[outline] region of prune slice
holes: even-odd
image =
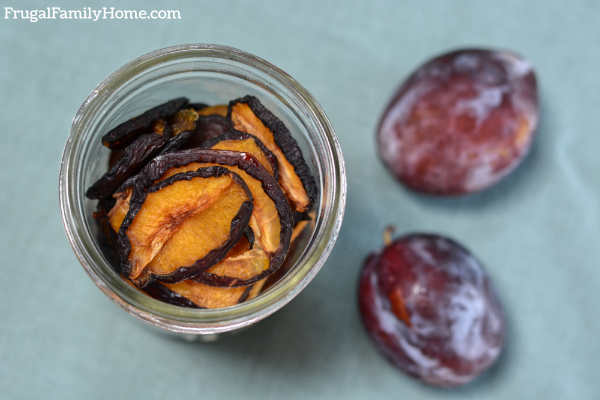
[[[253,289],[253,285],[242,287],[236,287],[232,288],[211,286],[191,280],[186,280],[172,284],[161,284],[171,292],[176,294],[186,299],[197,307],[202,308],[222,308],[232,306],[255,297],[258,293]]]
[[[223,276],[208,273],[204,270],[193,278],[212,285],[227,286],[244,286],[257,282],[279,268],[283,262],[289,247],[292,228],[292,215],[289,204],[277,182],[260,164],[251,154],[220,150],[193,149],[168,154],[157,157],[148,163],[139,176],[152,182],[166,175],[194,169],[212,164],[227,166],[233,171],[237,172],[247,184],[253,194],[254,208],[250,224],[253,229],[256,240],[262,249],[269,253],[271,259],[269,268],[258,275],[248,279],[241,280],[235,277]]]
[[[153,281],[155,282],[151,282],[143,288],[143,291],[152,297],[156,299],[164,302],[170,304],[182,307],[195,308],[204,308],[197,305],[193,302],[180,294],[176,292],[171,290],[166,286],[157,281]]]
[[[261,285],[260,281],[253,285],[233,287],[217,287],[192,280],[185,280],[172,284],[164,283],[164,286],[173,292],[193,302],[196,306],[208,308],[217,308],[231,306],[254,297],[260,292]],[[264,251],[256,249],[243,251],[242,253],[236,255],[234,249],[231,249],[225,259],[216,265],[209,270],[232,276],[249,277],[256,275],[269,267],[269,257]]]
[[[210,115],[206,116],[200,116],[196,122],[196,128],[195,133],[186,147],[189,149],[199,147],[205,147],[204,144],[206,141],[220,136],[232,129],[232,124],[230,120],[220,115]]]
[[[377,137],[380,157],[391,173],[408,187],[418,191],[441,195],[459,195],[484,189],[494,184],[519,165],[531,146],[538,119],[538,101],[536,80],[534,70],[526,60],[510,52],[474,49],[466,49],[451,52],[432,59],[421,66],[401,85],[387,107],[380,120]]]
[[[152,126],[155,121],[160,119],[169,117],[175,113],[189,102],[188,98],[180,97],[169,101],[153,108],[121,124],[114,128],[102,137],[102,143],[109,148],[114,149],[125,147],[128,144],[136,137],[144,133],[148,133],[152,130]]]
[[[184,279],[220,261],[241,237],[252,212],[252,196],[243,180],[228,169],[220,167],[211,167],[174,175],[157,183],[137,179],[132,189],[132,193],[127,213],[119,228],[118,239],[122,272],[139,286],[143,286],[152,278],[175,282]],[[194,262],[175,265],[160,264],[155,258],[170,249],[174,253],[181,252],[180,257],[189,261],[188,251],[171,244],[171,239],[177,235],[181,240],[175,244],[179,244],[187,240],[194,242],[195,235],[201,235],[202,239],[188,249],[197,255],[201,246],[205,251],[201,258],[197,258]],[[198,221],[196,217],[205,215],[204,230],[216,229],[217,224],[221,229],[212,236],[197,227]],[[225,208],[224,198],[234,200]],[[152,268],[146,268],[152,260]],[[188,225],[188,221],[193,221],[193,226]]]
[[[466,249],[454,241],[440,236],[428,234],[412,234],[397,239],[387,245],[381,252],[368,255],[361,273],[358,292],[358,301],[363,323],[368,333],[379,349],[392,363],[405,372],[420,379],[429,384],[439,386],[454,386],[469,382],[491,365],[498,357],[502,349],[505,323],[501,305],[495,295],[488,277],[479,261]]]
[[[123,183],[136,174],[148,160],[157,155],[163,154],[179,150],[192,138],[194,132],[181,132],[176,136],[170,137],[170,128],[165,128],[165,135],[151,134],[142,135],[136,139],[124,149],[116,150],[124,153],[118,160],[105,174],[88,189],[86,196],[93,199],[102,199],[110,197],[116,191],[122,191],[133,183],[133,179],[127,183]]]
[[[186,131],[178,134],[176,136],[170,137],[163,147],[159,151],[158,155],[174,152],[184,148],[194,135],[194,132],[190,131]]]
[[[181,223],[177,230],[162,247],[160,251],[146,267],[153,277],[162,281],[173,282],[179,281],[183,275],[187,278],[193,276],[189,271],[200,271],[219,264],[225,253],[220,250],[219,258],[213,257],[206,258],[209,254],[214,253],[214,249],[227,249],[226,252],[236,245],[243,236],[243,230],[239,232],[235,231],[235,237],[232,237],[232,222],[238,224],[237,216],[241,207],[252,201],[249,191],[241,185],[232,185],[228,190],[222,193],[218,201],[211,206],[191,216]],[[247,225],[249,216],[244,216]]]
[[[241,152],[247,152],[257,159],[264,168],[277,180],[279,173],[277,160],[273,153],[269,150],[266,147],[259,139],[252,135],[243,132],[231,130],[223,134],[207,141],[203,143],[203,148],[211,148],[217,150],[225,150]]]
[[[129,177],[137,173],[147,160],[158,152],[158,151],[165,143],[165,137],[152,133],[140,136],[125,148],[123,155],[117,161],[114,166],[86,190],[86,196],[91,199],[100,199],[110,197],[117,188]]]
[[[297,211],[303,212],[311,209],[317,194],[316,183],[297,143],[283,122],[268,110],[256,97],[249,96],[234,100],[229,103],[228,117],[233,123],[235,129],[254,135],[263,142],[266,147],[274,154],[278,161],[279,167],[279,181],[284,191]]]

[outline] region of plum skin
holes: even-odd
[[[453,240],[430,234],[412,234],[394,240],[379,253],[370,254],[366,259],[360,275],[358,294],[359,309],[365,329],[377,347],[391,363],[408,374],[434,386],[451,387],[468,383],[492,365],[500,355],[504,342],[505,322],[502,308],[480,263],[470,252]]]
[[[377,144],[380,158],[391,174],[411,190],[437,195],[460,195],[483,190],[493,185],[517,167],[528,153],[532,143],[539,115],[536,77],[532,66],[525,60],[512,52],[480,49],[461,49],[436,57],[417,68],[397,90],[381,117],[377,130]]]

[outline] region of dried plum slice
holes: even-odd
[[[297,143],[283,122],[268,110],[256,97],[249,96],[238,99],[229,102],[228,116],[231,120],[235,129],[252,134],[262,141],[267,148],[276,156],[279,164],[279,181],[284,191],[297,211],[303,212],[311,209],[317,194],[316,183]]]
[[[207,116],[200,116],[196,122],[196,129],[194,134],[186,148],[204,147],[206,141],[220,136],[232,129],[232,124],[230,120],[220,115],[209,115]]]
[[[267,253],[272,254],[278,250],[281,242],[280,234],[281,230],[281,221],[277,216],[278,212],[276,203],[264,190],[261,181],[251,176],[243,170],[235,166],[228,166],[226,167],[239,175],[247,185],[253,197],[253,202],[254,206],[249,225],[253,232],[255,239]],[[214,166],[220,164],[204,163],[191,163],[185,166],[169,170],[163,178],[166,178],[174,174],[195,170],[199,168]]]
[[[240,177],[228,169],[220,167],[211,167],[174,175],[157,183],[137,179],[134,184],[127,214],[119,228],[118,239],[122,271],[139,286],[143,286],[152,278],[175,282],[191,276],[221,260],[235,243],[240,239],[252,213],[252,196],[245,183]],[[167,265],[161,262],[160,257],[179,253],[179,260],[188,261],[177,265]],[[180,246],[185,246],[185,241],[195,243],[184,252]],[[198,227],[204,225],[204,230]]]
[[[147,161],[154,156],[179,150],[189,141],[194,132],[183,132],[171,138],[166,134],[163,136],[153,133],[140,136],[124,149],[116,150],[124,153],[115,164],[115,165],[88,189],[86,196],[92,199],[100,199],[109,198],[117,189],[122,191],[134,181],[132,181],[128,184],[123,184],[126,180],[136,174]],[[170,128],[165,128],[165,133],[170,132]]]
[[[151,282],[143,288],[143,291],[150,296],[154,298],[163,302],[177,306],[183,307],[194,308],[204,308],[197,305],[193,302],[180,294],[176,292],[171,290],[166,286],[157,281]]]
[[[133,139],[141,134],[151,132],[153,123],[158,119],[169,117],[175,113],[189,102],[188,98],[180,97],[169,101],[153,108],[137,116],[122,123],[108,132],[102,138],[102,143],[106,146],[112,149],[122,148],[129,144]]]
[[[162,286],[167,290],[188,301],[195,306],[199,308],[222,308],[232,306],[248,300],[256,296],[258,293],[253,284],[245,287],[236,287],[232,288],[211,286],[191,280],[185,280],[174,284],[156,282],[156,284]]]
[[[140,136],[125,148],[123,154],[118,160],[113,167],[88,188],[86,192],[86,196],[91,199],[100,199],[110,197],[117,188],[129,177],[135,174],[144,164],[146,160],[156,153],[165,143],[165,137],[151,133]]]
[[[254,297],[258,294],[260,284],[251,285],[244,287],[230,288],[216,287],[189,280],[171,284],[154,281],[143,289],[153,297],[170,303],[171,304],[190,307],[190,303],[193,307],[206,308],[219,308],[231,306]],[[226,259],[234,258],[242,254],[250,249],[249,241],[243,236],[234,247],[231,248],[227,254]]]
[[[257,159],[266,170],[276,179],[278,179],[279,173],[277,160],[273,153],[256,137],[250,134],[234,130],[231,130],[219,136],[204,142],[203,147],[218,150],[225,150],[243,152],[247,152]]]
[[[208,164],[216,164],[228,166],[242,177],[253,194],[254,204],[253,216],[250,223],[258,242],[263,250],[270,254],[271,258],[269,267],[260,274],[251,278],[242,280],[235,277],[223,276],[202,272],[193,278],[212,285],[227,286],[244,286],[258,281],[279,268],[285,259],[289,246],[292,227],[292,214],[286,198],[276,181],[260,164],[256,159],[249,154],[222,150],[193,149],[164,155],[153,159],[139,175],[152,182],[166,175],[183,171],[204,167]],[[256,221],[262,219],[271,227],[279,225],[278,233],[267,229]],[[260,213],[269,209],[269,198],[274,207],[274,211],[261,217]]]
[[[185,147],[189,141],[190,141],[194,134],[195,133],[190,131],[186,131],[180,133],[175,136],[171,137],[160,150],[158,154],[159,155],[177,151]]]
[[[195,271],[199,271],[200,263],[196,260],[203,260],[213,249],[222,247],[221,243],[228,243],[227,251],[236,245],[243,236],[244,230],[236,234],[237,239],[231,242],[231,222],[235,219],[239,209],[244,204],[253,200],[241,185],[233,185],[226,191],[222,193],[218,201],[212,206],[188,218],[184,221],[147,266],[147,270],[151,272],[153,276],[162,281],[176,282],[180,280],[183,275],[181,266],[196,264]],[[201,264],[206,268],[218,263],[222,256],[218,258],[213,258],[211,263],[206,261]],[[174,269],[180,272],[173,273]]]

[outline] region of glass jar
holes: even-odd
[[[335,243],[342,223],[346,197],[346,176],[341,149],[333,128],[320,106],[302,86],[283,71],[262,59],[233,48],[214,45],[193,44],[169,47],[139,57],[112,74],[96,87],[83,103],[74,118],[71,131],[63,153],[59,181],[60,210],[68,239],[83,268],[102,291],[131,315],[167,331],[190,335],[212,335],[249,326],[270,315],[292,300],[316,275],[325,262]],[[190,309],[171,305],[154,299],[129,286],[112,268],[99,245],[99,230],[92,215],[97,203],[84,197],[85,190],[106,171],[109,152],[101,143],[101,136],[117,124],[169,99],[184,96],[195,102],[222,104],[247,94],[254,95],[286,124],[302,150],[319,188],[319,196],[315,203],[316,221],[300,238],[286,261],[289,270],[278,281],[256,298],[232,307],[217,309]]]

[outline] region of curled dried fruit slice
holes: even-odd
[[[267,148],[276,156],[279,166],[279,181],[284,191],[297,211],[302,212],[309,210],[312,206],[317,194],[316,183],[297,143],[291,135],[285,124],[266,108],[262,104],[256,97],[248,96],[229,102],[228,116],[231,120],[235,129],[252,134],[262,141]]]
[[[251,298],[249,293],[253,290],[253,285],[245,287],[238,287],[232,288],[211,286],[190,280],[186,280],[172,284],[158,284],[177,296],[186,299],[196,307],[201,308],[222,308],[232,306],[247,300]]]
[[[144,285],[152,277],[174,281],[184,279],[218,262],[240,238],[252,212],[252,197],[244,181],[237,175],[228,169],[220,167],[212,167],[175,175],[157,183],[141,179],[135,180],[127,214],[120,226],[118,238],[122,271],[139,285]],[[178,235],[180,241],[174,244],[180,244],[186,240],[194,241],[194,234],[203,235],[203,230],[198,228],[199,220],[202,216],[209,219],[203,221],[205,227],[224,226],[228,233],[223,235],[223,230],[210,237],[202,236],[202,240],[192,246],[195,256],[200,253],[201,246],[206,253],[200,258],[196,258],[194,262],[167,266],[161,264],[146,268],[169,242],[172,237]],[[238,201],[227,202],[228,207],[222,202],[227,197]],[[173,244],[172,252],[177,252],[177,246]]]
[[[164,154],[176,151],[181,149],[189,142],[193,135],[193,132],[189,131],[185,131],[175,135],[177,136],[170,137],[163,147],[159,151],[158,155]]]
[[[165,144],[165,140],[163,136],[152,133],[140,136],[126,147],[122,155],[109,171],[107,172],[86,190],[86,196],[91,199],[99,199],[111,196],[116,189],[129,177],[136,173],[144,164],[146,160],[155,155],[160,148]]]
[[[193,279],[212,286],[220,286],[235,287],[246,286],[260,280],[268,274],[264,272],[269,271],[270,263],[270,257],[265,251],[259,248],[254,248],[234,257],[229,257],[218,264],[210,268]]]
[[[155,277],[163,281],[175,282],[189,276],[190,271],[199,271],[219,262],[225,253],[220,253],[219,257],[207,257],[215,249],[223,248],[223,243],[227,243],[227,251],[237,243],[243,234],[243,230],[236,233],[238,239],[231,242],[231,225],[244,205],[251,202],[251,198],[245,188],[240,185],[233,185],[220,195],[220,199],[210,207],[186,219],[149,264],[146,269]],[[193,267],[180,267],[193,265]]]
[[[86,196],[93,199],[102,199],[110,197],[116,191],[122,191],[133,183],[133,180],[126,182],[138,172],[148,160],[157,155],[168,153],[178,150],[184,146],[190,139],[193,134],[192,132],[183,132],[174,137],[170,137],[170,127],[166,127],[164,131],[165,135],[161,136],[157,134],[149,134],[140,136],[123,150],[116,150],[123,153],[116,163],[97,181],[86,191]]]
[[[173,174],[189,171],[215,164],[223,165],[236,172],[246,183],[253,196],[254,206],[250,223],[261,249],[268,253],[270,257],[270,266],[259,274],[248,279],[241,280],[232,276],[219,276],[216,280],[211,274],[199,273],[194,279],[226,286],[245,286],[260,280],[280,267],[284,260],[289,247],[292,225],[292,217],[289,205],[281,189],[275,180],[260,164],[251,154],[221,150],[192,149],[163,155],[152,160],[139,175],[151,182],[161,178],[165,178]]]
[[[202,116],[217,115],[224,117],[228,116],[227,115],[228,109],[227,105],[215,105],[213,106],[205,107],[198,110],[198,114]]]
[[[164,285],[159,282],[151,282],[142,289],[147,294],[156,299],[164,302],[170,304],[182,307],[195,308],[203,308],[196,305],[195,303],[178,293],[169,289],[168,287]]]
[[[171,116],[187,104],[189,100],[184,97],[180,97],[172,100],[155,107],[129,120],[124,122],[111,130],[102,138],[102,143],[106,146],[112,149],[122,148],[129,144],[133,139],[141,134],[151,132],[153,123],[157,120]]]
[[[194,134],[186,148],[204,147],[204,143],[208,140],[218,137],[232,129],[232,124],[230,120],[220,115],[210,115],[206,116],[200,116],[196,122],[196,128]]]
[[[186,280],[172,284],[166,283],[161,284],[157,282],[150,285],[153,298],[159,295],[164,302],[166,297],[176,300],[170,304],[181,305],[181,298],[188,300],[197,307],[206,308],[216,308],[232,306],[255,297],[259,294],[264,283],[264,279],[252,285],[235,287],[218,287],[191,280]],[[248,242],[242,237],[236,246],[229,251],[225,260],[210,269],[227,275],[246,277],[250,277],[261,272],[269,266],[269,257],[264,251],[257,249],[248,250]]]
[[[276,179],[278,178],[278,167],[277,160],[273,153],[269,150],[266,147],[259,139],[252,135],[234,130],[231,130],[213,139],[209,140],[204,143],[203,147],[219,150],[225,150],[249,153],[258,160],[265,169]]]

